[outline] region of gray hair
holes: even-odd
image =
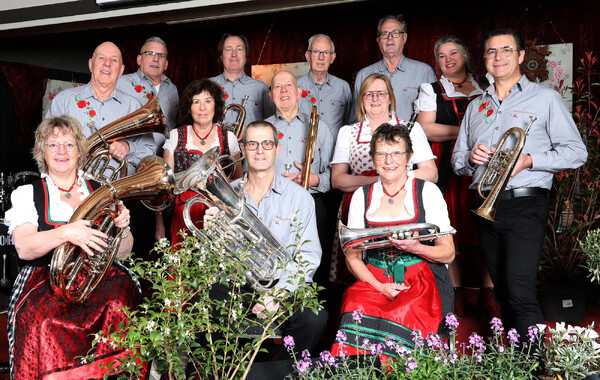
[[[310,51],[313,41],[318,38],[326,38],[331,44],[331,52],[334,53],[335,51],[335,46],[333,40],[327,35],[320,33],[321,34],[316,34],[309,38],[308,43],[308,48]]]
[[[383,17],[379,19],[377,27],[377,34],[379,34],[380,30],[381,27],[384,22],[391,19],[394,20],[398,21],[402,26],[402,31],[406,33],[407,31],[407,24],[403,15],[401,14],[397,14],[399,15],[388,15]]]
[[[458,37],[454,35],[449,35],[441,38],[436,41],[434,47],[434,54],[437,63],[439,47],[443,44],[448,43],[453,43],[460,49],[463,54],[465,58],[465,70],[467,74],[472,74],[472,71],[470,61],[470,55],[468,50],[464,42]]]
[[[143,47],[147,44],[151,42],[153,42],[161,44],[164,46],[165,46],[165,50],[168,52],[166,44],[164,40],[159,37],[155,36],[151,36],[153,37],[148,38],[143,44],[140,50],[140,54],[143,50]]]

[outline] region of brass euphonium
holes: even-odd
[[[363,250],[390,246],[391,244],[389,237],[399,240],[418,240],[422,241],[436,239],[444,236],[456,234],[456,230],[452,229],[442,233],[437,225],[429,223],[416,223],[404,225],[369,228],[359,229],[361,228],[348,228],[341,221],[338,226],[338,230],[340,239],[340,245],[345,253],[350,248]],[[426,234],[419,234],[424,231]]]
[[[302,174],[302,185],[307,191],[309,188],[309,182],[311,170],[311,166],[313,161],[316,149],[317,137],[318,131],[319,117],[316,106],[313,106],[312,109],[309,122],[309,128],[307,137],[305,153],[304,160],[304,168]]]
[[[245,105],[250,96],[245,95],[241,104],[235,104],[233,103],[226,106],[219,124],[223,127],[230,131],[239,139],[242,132],[246,116]],[[225,123],[224,121],[228,111],[233,108],[238,109],[238,117],[234,123]]]
[[[217,236],[224,239],[225,245],[225,254],[243,262],[248,269],[244,275],[249,284],[256,290],[264,290],[269,288],[274,282],[277,269],[283,268],[292,257],[288,250],[250,210],[245,204],[242,181],[240,194],[236,193],[227,180],[219,164],[218,146],[204,153],[190,168],[183,172],[176,173],[176,184],[175,194],[180,194],[188,190],[199,193],[186,201],[183,215],[186,226],[195,236],[207,238],[205,231],[197,228],[190,216],[190,210],[194,204],[201,203],[209,207],[217,207],[221,212],[211,220],[211,236]],[[247,250],[248,254],[240,254]]]
[[[117,228],[114,224],[114,218],[118,215],[116,210],[119,200],[142,199],[149,208],[156,210],[166,209],[172,199],[171,195],[175,184],[175,180],[172,171],[162,158],[155,156],[147,156],[139,162],[137,173],[101,186],[79,205],[70,219],[69,223],[84,220],[92,221],[92,228],[97,228],[108,235],[107,246],[103,251],[95,251],[91,257],[79,247],[71,243],[66,243],[56,248],[53,254],[50,267],[50,283],[57,296],[70,303],[83,303],[104,277],[113,263],[120,245],[124,229]]]
[[[495,223],[495,216],[503,194],[510,179],[513,170],[524,147],[526,139],[526,135],[537,118],[530,115],[530,121],[524,132],[520,127],[513,127],[506,131],[501,139],[495,152],[492,156],[478,184],[477,190],[480,197],[486,199],[480,207],[472,211],[476,214]],[[503,149],[506,141],[512,134],[518,135],[518,141],[516,145]],[[492,188],[486,198],[483,193],[483,187]]]
[[[157,97],[154,93],[151,98],[145,106],[134,112],[119,119],[105,126],[87,138],[88,153],[84,164],[82,168],[84,172],[88,173],[102,183],[108,182],[127,176],[127,163],[125,159],[116,167],[110,165],[111,158],[108,153],[110,143],[130,137],[152,132],[166,133],[167,122],[162,111]]]

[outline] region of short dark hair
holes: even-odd
[[[370,155],[372,159],[374,155],[377,143],[398,143],[401,141],[405,141],[406,150],[410,156],[413,152],[412,147],[412,142],[410,136],[410,132],[406,126],[407,125],[392,125],[388,123],[385,123],[380,125],[372,136],[370,144]]]
[[[237,37],[241,39],[243,41],[245,49],[246,57],[246,64],[248,64],[249,50],[249,43],[247,39],[244,35],[238,34],[224,33],[226,34],[223,34],[217,46],[218,54],[218,62],[222,64],[223,64],[222,59],[223,50],[224,46],[225,40],[230,37]]]
[[[407,24],[403,15],[402,14],[399,14],[395,15],[388,15],[383,17],[379,19],[377,27],[377,34],[379,34],[380,30],[381,27],[384,22],[391,19],[394,20],[398,21],[402,26],[402,31],[406,33],[407,31]]]
[[[215,102],[215,107],[213,119],[212,121],[215,122],[219,121],[223,115],[223,113],[225,106],[223,91],[220,85],[208,79],[194,80],[186,86],[180,99],[179,106],[179,111],[182,118],[182,122],[187,125],[193,125],[193,118],[190,113],[190,109],[192,102],[194,96],[206,91],[212,96]]]
[[[149,37],[143,44],[140,49],[140,55],[144,50],[144,46],[149,43],[153,42],[161,44],[164,46],[166,51],[168,52],[167,47],[165,42],[162,38],[155,36],[151,36],[153,37]]]
[[[485,40],[484,45],[484,54],[487,45],[490,39],[494,37],[505,35],[509,35],[513,37],[517,46],[516,47],[518,52],[526,50],[526,45],[525,41],[521,35],[515,31],[509,28],[502,28],[500,29],[496,29],[489,32]]]
[[[258,120],[254,121],[247,125],[244,131],[243,137],[243,141],[245,144],[247,137],[247,133],[250,128],[257,128],[262,127],[271,129],[273,134],[275,146],[277,146],[279,141],[278,136],[278,131],[276,127],[271,123],[266,121]]]

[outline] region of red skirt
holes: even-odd
[[[14,316],[8,327],[13,329],[15,339],[13,355],[14,379],[101,379],[108,370],[110,364],[118,365],[117,358],[128,356],[128,351],[121,348],[115,348],[101,342],[96,345],[96,361],[92,363],[84,363],[80,357],[87,355],[92,346],[93,336],[101,330],[105,332],[113,332],[125,318],[122,307],[135,308],[140,298],[139,292],[131,277],[120,268],[113,265],[106,276],[83,304],[70,304],[56,297],[49,284],[49,267],[36,267],[26,282],[17,300]]]
[[[197,194],[195,191],[186,191],[176,197],[172,220],[171,228],[172,246],[174,246],[178,243],[182,242],[183,240],[179,232],[183,229],[189,236],[190,232],[185,223],[183,216],[185,205],[185,201]],[[204,204],[197,203],[190,209],[190,217],[197,229],[203,229],[203,220],[205,212],[207,208]]]
[[[345,341],[336,340],[331,351],[333,355],[340,355],[342,349],[346,355],[356,353],[357,341],[359,350],[368,350],[371,344],[381,344],[384,355],[395,356],[396,352],[386,344],[386,339],[391,339],[399,345],[413,347],[412,334],[413,330],[419,330],[424,337],[429,333],[437,333],[442,319],[442,307],[440,294],[437,287],[435,277],[426,261],[424,261],[407,267],[404,283],[411,288],[401,292],[394,300],[390,300],[366,282],[358,281],[345,291],[343,299],[340,329],[347,336]],[[392,282],[394,277],[389,278],[384,274],[385,270],[368,265],[369,269],[380,282]],[[354,310],[360,310],[363,316],[360,322],[352,320]]]

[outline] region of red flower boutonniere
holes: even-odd
[[[131,83],[134,89],[137,93],[143,93],[147,99],[150,99],[153,93],[147,90],[146,89],[144,85],[138,84],[133,81]]]
[[[485,123],[488,124],[492,121],[490,118],[494,112],[494,110],[491,106],[489,101],[487,102],[483,102],[480,97],[478,107],[478,112],[484,112]]]
[[[95,115],[96,117],[96,111],[91,107],[89,102],[81,99],[80,100],[79,95],[76,95],[75,98],[76,103],[79,109],[85,109],[84,112],[89,118],[90,122]]]
[[[285,135],[281,132],[279,132],[278,135],[278,139],[281,140],[284,136]]]
[[[316,98],[311,94],[309,90],[302,90],[301,95],[302,98],[305,99],[312,104],[315,104],[316,102]]]
[[[221,86],[221,88],[223,91],[223,99],[225,100],[229,98],[229,96],[227,92],[225,90],[224,86]]]

